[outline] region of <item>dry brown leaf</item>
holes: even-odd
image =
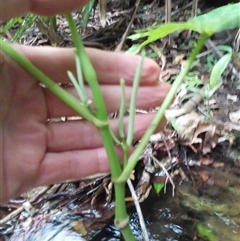
[[[182,145],[186,145],[190,144],[195,143],[197,142],[197,138],[196,136],[193,143],[193,140],[194,134],[199,124],[202,120],[202,117],[194,111],[179,117],[176,121],[176,125],[178,129],[177,132],[178,132],[179,140]]]
[[[213,164],[214,160],[211,158],[205,157],[201,157],[201,165],[203,165],[207,166]]]
[[[222,162],[214,162],[213,167],[216,168],[223,167],[226,165]]]
[[[173,63],[174,65],[181,64],[185,57],[186,57],[185,54],[181,54],[179,55],[178,55],[174,58]]]
[[[75,221],[77,222],[72,222],[72,228],[77,232],[84,236],[86,236],[88,232],[87,231],[82,221]]]
[[[229,118],[232,123],[236,124],[240,124],[240,111],[235,111],[237,112],[233,112],[229,113]]]
[[[203,154],[209,153],[211,150],[211,149],[215,147],[218,142],[219,135],[216,132],[216,126],[212,124],[202,123],[200,123],[197,128],[194,134],[194,136],[191,144],[202,143],[202,139],[197,137],[202,133],[204,133],[206,132],[203,144],[203,148],[202,150]]]
[[[176,68],[169,68],[161,72],[160,77],[160,81],[165,82],[169,80],[172,75],[175,75],[179,73],[179,70]]]
[[[203,181],[204,182],[205,182],[209,179],[209,175],[207,173],[203,172],[199,172],[199,174],[200,176]]]
[[[105,27],[106,23],[106,0],[100,0],[98,1],[99,5],[99,14],[100,22],[102,27]]]
[[[177,107],[181,105],[182,101],[182,99],[188,92],[188,91],[185,84],[182,84],[179,91],[178,91],[177,95],[174,100],[171,106],[171,108]]]
[[[219,133],[216,128],[216,125],[207,123],[203,123],[203,117],[197,113],[193,111],[188,114],[182,116],[177,119],[176,124],[178,128],[178,133],[180,144],[185,145],[190,145],[202,143],[202,153],[204,154],[208,153],[217,145],[219,137],[220,137]],[[200,137],[198,136],[203,133],[205,133],[205,137],[204,140]]]
[[[238,100],[238,96],[236,95],[232,95],[228,94],[227,97],[228,100],[232,100],[233,102],[237,102]]]

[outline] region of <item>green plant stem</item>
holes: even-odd
[[[83,101],[81,88],[80,87],[78,83],[78,82],[74,76],[71,71],[67,71],[67,74],[73,85],[77,92],[80,99],[82,103],[86,103],[88,101]]]
[[[108,123],[108,117],[106,109],[101,92],[98,82],[96,73],[89,59],[81,40],[71,14],[66,14],[66,18],[68,22],[70,30],[71,30],[72,38],[76,47],[76,52],[79,57],[84,76],[92,92],[94,100],[94,103],[96,107],[96,117],[100,120],[104,122]],[[117,177],[122,171],[115,152],[114,147],[113,141],[111,136],[109,128],[109,123],[104,128],[100,127],[99,130],[104,144],[108,155],[110,164],[111,172],[113,177]]]
[[[71,14],[66,14],[65,16],[68,22],[71,32],[73,41],[75,45],[77,54],[78,54],[85,79],[87,82],[92,92],[96,109],[96,117],[100,120],[108,123],[108,117],[106,109],[104,102],[98,82],[96,73],[89,59],[81,39],[79,35]],[[125,239],[131,241],[135,240],[128,223],[129,217],[126,210],[125,197],[125,183],[118,183],[114,185],[115,195],[115,222],[116,226],[120,229]],[[103,144],[107,154],[111,172],[112,178],[114,181],[121,175],[122,171],[116,152],[110,129],[108,125],[98,128],[100,133]]]
[[[66,14],[65,16],[68,22],[74,44],[76,48],[76,52],[79,57],[82,69],[85,79],[90,87],[91,90],[93,95],[94,101],[96,108],[97,117],[101,120],[103,121],[107,121],[108,117],[106,109],[104,102],[98,82],[96,73],[89,59],[83,44],[79,35],[71,14]]]
[[[128,153],[129,147],[126,142],[124,130],[124,123],[123,125],[124,114],[126,110],[126,100],[125,85],[125,81],[122,79],[120,79],[121,95],[121,102],[118,117],[118,128],[119,136],[121,141],[121,145],[123,152],[123,168],[126,166],[128,158]],[[135,113],[135,110],[134,111]]]
[[[136,240],[129,226],[130,225],[126,226],[125,228],[120,229],[121,232],[125,240],[126,241],[134,241]]]
[[[124,129],[123,121],[124,117],[124,114],[126,110],[126,100],[125,85],[125,81],[122,79],[120,79],[121,95],[121,101],[119,110],[118,119],[118,127],[119,137],[123,140],[125,138]]]
[[[165,111],[169,106],[174,98],[175,95],[184,78],[189,71],[194,60],[204,45],[205,42],[209,36],[210,35],[202,34],[196,46],[191,53],[188,60],[186,64],[179,75],[174,82],[167,96],[163,102],[161,106],[149,127],[145,133],[137,147],[134,151],[129,158],[127,165],[124,169],[120,177],[115,181],[118,182],[126,182],[135,166],[137,162],[139,157],[146,146],[148,142],[151,135],[152,135],[159,124],[164,115]]]
[[[56,31],[57,29],[57,20],[56,16],[51,16],[53,17],[49,17],[49,22],[51,23],[49,23],[51,28],[52,28],[53,31]]]
[[[123,236],[124,236],[125,240],[134,241],[135,239],[130,229],[128,221],[129,219],[126,209],[125,196],[125,184],[124,182],[122,183],[114,183],[115,197],[115,223],[116,227],[120,229]],[[109,125],[108,127],[104,127],[99,129],[100,133],[108,158],[109,161],[112,178],[114,180],[118,178],[121,174],[122,172],[119,161],[117,157],[113,142],[109,128]],[[120,227],[125,226],[122,228]],[[126,222],[127,219],[127,224]]]
[[[111,136],[109,129],[108,122],[104,122],[93,116],[89,109],[85,106],[77,99],[68,93],[36,67],[27,59],[15,50],[7,43],[0,39],[0,46],[2,51],[4,52],[10,57],[17,63],[29,72],[29,73],[43,84],[59,98],[70,107],[87,120],[95,125],[100,131],[101,137],[103,138],[106,151],[110,161],[110,165],[111,171],[114,175],[115,179],[120,176],[121,172],[121,168],[116,154]],[[128,215],[126,211],[125,199],[125,183],[122,183],[115,185],[116,205],[116,212],[115,219],[121,224],[124,220],[128,219]],[[134,241],[135,239],[131,232],[129,225],[126,225],[121,231],[126,240]]]
[[[137,67],[136,72],[134,78],[132,90],[130,105],[129,112],[129,118],[128,129],[127,138],[126,142],[128,146],[131,146],[133,141],[134,129],[134,123],[136,112],[136,102],[138,90],[139,85],[141,77],[141,73],[145,54],[144,50],[141,55],[141,59]]]
[[[20,54],[7,43],[0,39],[0,44],[2,51],[6,53],[9,56],[16,62],[30,73],[38,80],[43,84],[59,98],[75,111],[81,116],[90,122],[91,122],[96,126],[101,127],[106,125],[106,123],[101,121],[94,117],[90,111],[81,102],[59,86],[59,85],[52,80],[42,72],[30,62],[30,61]]]
[[[76,65],[77,75],[78,81],[78,85],[81,91],[80,94],[81,94],[81,98],[82,102],[86,104],[87,102],[88,104],[88,100],[87,95],[85,89],[84,82],[83,78],[82,73],[81,65],[79,57],[76,52],[75,50],[75,57]]]

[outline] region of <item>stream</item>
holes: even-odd
[[[239,186],[229,188],[224,190],[215,186],[208,186],[206,193],[200,193],[196,194],[191,185],[184,184],[177,187],[176,195],[173,198],[170,185],[166,194],[161,194],[156,198],[156,194],[152,194],[142,205],[142,209],[149,235],[150,241],[178,241],[207,240],[198,236],[195,224],[200,223],[206,227],[215,235],[216,241],[240,241],[240,190]],[[93,241],[122,241],[122,239],[119,231],[115,229],[113,225],[109,225],[91,239]],[[142,239],[141,231],[136,212],[131,208],[131,227],[137,240],[141,241]]]

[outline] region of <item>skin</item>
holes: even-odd
[[[75,116],[74,112],[47,90],[39,86],[39,82],[15,63],[0,50],[0,99],[1,103],[0,116],[0,145],[1,149],[0,188],[0,202],[6,202],[11,198],[15,197],[31,188],[79,178],[98,173],[105,173],[109,171],[107,159],[99,134],[95,127],[83,120],[54,123],[49,123],[46,119],[64,116]],[[107,111],[112,112],[119,109],[120,95],[119,80],[121,76],[126,82],[126,97],[128,105],[131,94],[131,86],[136,67],[140,56],[133,56],[122,53],[114,53],[92,49],[87,49],[88,54],[97,73],[102,92],[107,105]],[[65,48],[41,47],[34,47],[13,45],[14,48],[26,57],[56,82],[69,82],[65,71],[70,70],[74,72],[75,64],[73,50]],[[159,67],[155,62],[145,58],[137,102],[137,107],[145,109],[160,105],[170,87],[167,83],[158,83]],[[83,5],[86,1],[45,0],[31,1],[22,0],[22,4],[15,4],[16,0],[6,1],[2,0],[0,4],[5,9],[11,9],[11,11],[1,11],[0,16],[2,20],[31,11],[40,14],[54,14],[75,9]],[[149,115],[137,115],[134,134],[135,139],[139,139],[153,118],[153,114]],[[117,120],[111,120],[110,124],[117,135]],[[67,91],[77,96],[73,88],[68,86]],[[159,126],[158,130],[163,129],[164,121]],[[127,127],[127,117],[123,124]],[[121,159],[121,153],[118,149],[119,159]]]

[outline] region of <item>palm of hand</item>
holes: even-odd
[[[11,196],[15,193],[20,193],[33,186],[38,179],[41,163],[47,150],[47,129],[46,125],[47,115],[47,109],[44,92],[42,88],[40,88],[38,82],[35,80],[27,73],[8,58],[3,56],[1,86],[2,91],[1,96],[3,109],[1,115],[2,119],[3,153],[2,167],[3,173],[2,180],[2,185],[4,196]]]
[[[96,173],[101,173],[109,171],[107,158],[98,130],[85,120],[48,124],[46,119],[57,117],[74,115],[73,111],[55,97],[46,89],[40,87],[38,81],[2,53],[0,64],[1,72],[0,84],[1,114],[1,122],[2,172],[0,183],[0,201],[6,201],[10,198],[20,194],[30,188],[42,185],[46,185],[71,179],[76,179]],[[89,49],[88,53],[98,75],[99,82],[102,84],[101,89],[108,111],[112,112],[119,109],[121,95],[119,85],[119,80],[122,76],[126,82],[126,101],[128,107],[131,94],[131,87],[134,74],[139,58],[138,56],[132,56]],[[73,51],[69,49],[21,47],[14,46],[24,54],[45,73],[58,82],[66,82],[66,70],[74,71],[75,65]],[[151,60],[146,60],[142,71],[141,84],[138,93],[138,99],[137,104],[138,108],[148,108],[157,106],[161,103],[169,89],[169,84],[156,84],[159,73],[159,67]],[[136,140],[140,138],[151,121],[154,115],[137,115],[135,119],[134,133]],[[111,120],[110,124],[116,135],[118,128],[117,120]],[[66,90],[76,96],[76,91],[71,87]],[[164,122],[159,125],[159,129],[163,128]],[[127,117],[123,124],[127,127]]]

